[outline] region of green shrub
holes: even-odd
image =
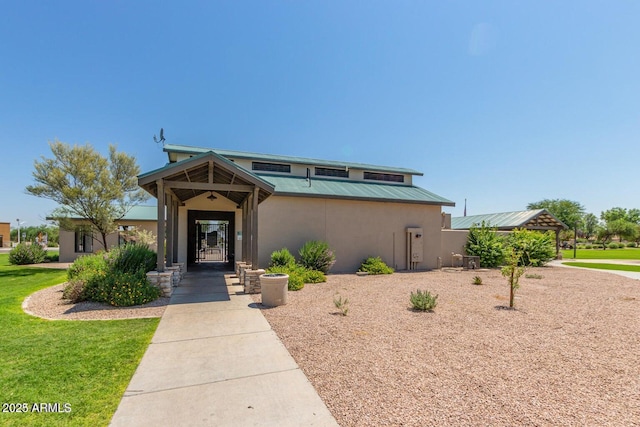
[[[610,249],[618,249],[619,246],[618,245],[616,242],[612,242],[607,245],[607,247]]]
[[[39,244],[33,244],[21,243],[9,252],[9,263],[15,265],[24,265],[41,263],[45,261],[46,257],[46,251]]]
[[[157,266],[157,256],[155,252],[149,249],[147,245],[136,243],[128,243],[112,249],[108,254],[108,262],[113,271],[125,273],[135,273],[141,271],[145,273],[154,270]]]
[[[283,248],[283,249],[272,252],[269,267],[286,266],[286,267],[295,265],[295,258],[290,252],[287,248]]]
[[[520,229],[516,229],[506,237],[507,248],[520,255],[518,265],[525,266],[541,266],[555,258],[556,254],[555,237],[554,233],[550,231],[544,233],[534,230]]]
[[[101,302],[116,306],[127,306],[144,304],[158,298],[160,294],[159,289],[150,285],[146,277],[146,272],[155,268],[156,254],[143,244],[128,243],[112,250],[108,253],[98,253],[77,258],[67,271],[68,283],[63,291],[63,298],[67,298],[74,302],[78,302],[86,300]]]
[[[381,257],[370,257],[364,260],[359,269],[359,271],[367,272],[372,275],[387,274],[391,274],[394,272],[393,268],[389,267],[382,261]]]
[[[474,276],[472,280],[472,284],[477,285],[482,285],[483,283],[483,281],[481,277],[479,276]]]
[[[422,291],[419,289],[417,289],[416,293],[411,292],[410,299],[412,305],[414,310],[427,311],[432,311],[437,305],[437,301],[438,295],[432,296],[429,291]]]
[[[326,274],[335,263],[335,255],[330,249],[328,243],[321,241],[307,241],[302,247],[299,252],[300,258],[300,264],[307,269],[320,271]]]
[[[96,253],[98,254],[87,255],[79,257],[71,264],[67,271],[67,277],[69,281],[78,278],[86,278],[86,274],[91,274],[92,272],[103,271],[107,271],[107,262],[102,253]]]
[[[635,248],[637,247],[637,243],[635,242],[630,242],[626,244],[626,247],[631,248]]]
[[[95,285],[85,287],[85,293],[88,299],[94,301],[107,303],[117,307],[139,305],[147,303],[158,298],[161,290],[149,284],[145,273],[140,270],[134,273],[128,272],[112,271],[101,280],[95,281]]]
[[[283,273],[289,275],[288,284],[288,291],[298,291],[304,287],[304,280],[306,272],[304,268],[295,265],[293,266],[277,266],[271,267],[266,270],[266,273]]]
[[[305,284],[308,283],[321,283],[326,282],[326,277],[324,273],[320,271],[314,270],[304,270],[303,276],[303,280]]]
[[[585,247],[585,249],[592,249],[593,247],[593,245],[591,244],[586,244]]]
[[[58,262],[59,260],[59,253],[57,252],[53,252],[55,253],[47,254],[46,257],[45,262]]]
[[[62,298],[68,299],[73,303],[77,303],[85,300],[86,299],[84,291],[85,287],[85,281],[81,279],[73,279],[66,284],[63,290]]]
[[[471,256],[478,256],[480,259],[480,266],[488,268],[496,267],[500,265],[504,258],[504,246],[502,237],[496,233],[496,229],[491,227],[483,221],[480,226],[474,226],[470,228],[466,245],[465,246],[465,252]]]

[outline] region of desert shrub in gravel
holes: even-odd
[[[349,309],[348,305],[349,303],[348,297],[343,299],[339,294],[333,297],[335,298],[333,299],[335,307],[339,309],[342,316],[347,316]]]
[[[483,221],[480,226],[474,226],[470,228],[466,245],[465,246],[465,252],[471,256],[478,256],[480,259],[480,267],[491,268],[499,266],[503,262],[504,256],[504,246],[503,239],[500,235],[496,234],[496,229],[491,227]]]
[[[300,264],[307,269],[320,271],[326,274],[335,263],[335,255],[326,242],[322,241],[307,241],[299,251],[300,259]]]
[[[520,266],[541,266],[545,264],[549,261],[555,258],[556,253],[555,244],[555,237],[554,233],[550,231],[543,233],[539,231],[530,230],[524,229],[516,229],[506,237],[506,241],[508,254],[513,249],[516,253],[520,254],[520,258],[518,262]]]
[[[483,283],[482,278],[479,276],[474,276],[472,280],[472,284],[477,285],[482,285]]]
[[[287,267],[295,265],[296,262],[294,257],[287,248],[283,248],[283,249],[272,252],[270,258],[270,262],[269,267]]]
[[[63,291],[63,298],[69,299],[73,302],[88,301],[102,302],[116,306],[125,306],[145,304],[158,298],[160,294],[158,289],[150,285],[146,277],[146,272],[154,270],[156,261],[156,254],[144,244],[128,243],[107,253],[103,252],[78,258],[69,268],[67,272],[68,282]]]
[[[88,299],[94,301],[107,303],[117,307],[139,305],[147,303],[157,299],[160,295],[159,289],[149,284],[145,273],[140,270],[136,272],[128,272],[114,271],[104,277],[103,280],[95,281],[85,287],[85,293]]]
[[[314,270],[304,270],[303,276],[303,280],[305,284],[308,283],[321,283],[326,282],[326,277],[324,273],[320,271]]]
[[[46,251],[38,244],[31,244],[21,243],[9,252],[9,263],[15,265],[24,265],[40,263],[44,262],[46,258]]]
[[[411,292],[410,301],[414,309],[414,310],[425,311],[432,311],[437,305],[437,301],[438,295],[432,296],[429,291],[424,291],[417,289],[416,293]]]
[[[156,269],[157,258],[156,253],[146,245],[138,243],[127,243],[123,245],[113,249],[108,254],[108,262],[111,269],[115,271],[127,273],[134,273],[141,271],[145,273]]]
[[[266,270],[266,273],[280,273],[289,275],[288,282],[288,291],[298,291],[304,287],[304,278],[305,270],[299,266],[294,265],[292,266],[277,266],[271,267]]]
[[[387,274],[393,274],[394,270],[383,262],[380,256],[376,257],[370,257],[364,260],[359,269],[359,271],[366,272],[372,275]]]
[[[91,255],[87,255],[79,257],[70,265],[67,271],[67,277],[69,281],[83,276],[92,272],[103,271],[107,271],[107,263],[106,259],[103,255],[103,253],[98,253]]]

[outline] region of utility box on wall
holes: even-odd
[[[417,268],[417,263],[423,262],[424,254],[424,245],[423,228],[406,228],[407,236],[407,269],[412,270]]]

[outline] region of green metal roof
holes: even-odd
[[[308,181],[305,177],[264,175],[259,176],[276,186],[274,195],[285,195],[311,197],[341,198],[346,199],[426,204],[450,206],[455,206],[454,202],[426,190],[420,187],[404,185],[341,180],[313,178]]]
[[[423,173],[413,169],[387,166],[373,165],[361,163],[324,160],[282,155],[277,155],[256,153],[228,150],[212,148],[197,147],[171,144],[165,144],[163,151],[190,154],[198,154],[211,151],[225,157],[263,161],[325,166],[344,169],[348,168],[362,170],[423,176]]]
[[[500,229],[510,229],[523,227],[530,228],[567,228],[565,224],[560,221],[544,209],[532,210],[488,214],[459,217],[451,217],[451,229],[469,229],[473,226],[479,226],[484,221],[486,225]]]
[[[130,209],[120,221],[157,221],[157,206],[138,205],[130,208]],[[69,218],[74,219],[83,219],[75,214],[70,214]],[[53,219],[53,217],[47,217],[48,220]]]
[[[127,213],[122,220],[128,220],[151,221],[157,221],[157,206],[137,205],[139,206],[133,206]]]

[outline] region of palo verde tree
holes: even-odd
[[[116,221],[122,218],[131,207],[146,199],[146,194],[137,186],[137,176],[140,172],[135,158],[124,153],[117,152],[115,145],[109,145],[109,155],[105,158],[89,144],[82,146],[77,145],[71,146],[58,140],[49,143],[54,158],[44,158],[35,161],[33,174],[36,184],[25,187],[27,193],[56,201],[61,207],[54,212],[54,217],[63,229],[72,229],[71,217],[81,218],[91,225],[92,231],[100,235],[103,248],[108,251],[106,240],[107,235],[117,230]]]

